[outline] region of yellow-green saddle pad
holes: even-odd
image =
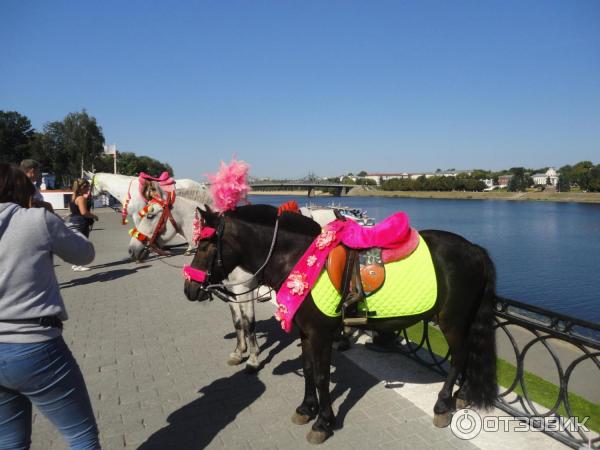
[[[435,305],[437,294],[437,284],[435,272],[429,249],[424,239],[420,238],[419,244],[414,252],[406,258],[385,265],[386,275],[385,281],[382,287],[366,299],[367,306],[370,318],[385,318],[414,315],[426,312]],[[335,312],[340,303],[341,297],[331,282],[326,270],[323,270],[312,290],[312,296],[316,305],[323,314],[332,317],[340,316],[341,312]],[[364,311],[364,305],[362,301],[358,309]]]

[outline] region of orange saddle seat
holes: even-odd
[[[384,284],[385,278],[385,267],[382,261],[381,254],[381,249],[375,248],[369,248],[358,252],[358,256],[360,268],[359,270],[362,289],[367,296],[377,291]],[[342,245],[338,245],[329,253],[326,266],[329,277],[333,285],[339,293],[342,293],[344,272],[347,264],[348,250]]]

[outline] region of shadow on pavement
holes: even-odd
[[[238,414],[261,396],[265,390],[265,386],[257,377],[249,376],[241,370],[229,377],[217,379],[209,385],[199,389],[202,396],[179,409],[168,416],[167,420],[170,424],[151,435],[146,442],[141,445],[137,450],[158,450],[175,449],[188,450],[203,449],[215,438],[218,433],[230,423],[234,421]]]
[[[256,322],[257,337],[262,341],[264,339],[260,346],[261,354],[260,364],[258,370],[261,370],[272,361],[274,357],[293,342],[298,339],[297,332],[287,333],[282,330],[279,322],[273,317],[262,320]],[[264,355],[268,349],[268,354]]]
[[[257,370],[259,371],[272,361],[274,357],[294,341],[298,339],[297,333],[288,334],[283,331],[278,321],[273,317],[256,321],[255,324],[256,335],[260,346],[259,366]],[[236,333],[232,332],[224,335],[224,339],[236,339]]]
[[[332,358],[331,383],[335,385],[330,392],[334,410],[337,420],[336,429],[342,428],[346,417],[351,408],[373,387],[380,383],[378,379],[363,370],[345,357],[334,352]],[[299,376],[297,383],[303,383],[303,375],[301,357],[295,359],[284,361],[272,370],[274,375],[283,375],[289,373],[294,373]],[[290,410],[290,416],[297,405],[300,405],[303,397],[299,395],[297,401]],[[338,406],[337,401],[347,392],[346,396]]]
[[[151,266],[145,265],[143,266],[138,266],[133,269],[120,269],[92,274],[86,277],[73,279],[66,282],[60,283],[60,289],[65,289],[77,286],[85,285],[97,282],[105,282],[114,280],[126,276],[130,275],[140,270]]]
[[[129,258],[123,258],[123,259],[110,262],[102,264],[92,265],[94,266],[89,266],[91,270],[92,269],[96,269],[112,267],[119,265],[128,264],[134,262]]]
[[[334,410],[337,420],[336,429],[342,428],[347,414],[358,401],[372,388],[381,383],[381,380],[370,374],[339,352],[333,350],[332,355],[331,383],[334,385],[330,392]],[[427,384],[444,380],[443,376],[432,371],[422,370],[417,372],[406,370],[395,374],[394,379],[398,383],[385,383],[389,388],[400,387],[406,383]],[[283,361],[273,369],[273,375],[282,375],[294,372],[298,377],[298,383],[303,383],[303,374],[301,356],[297,358]],[[294,408],[302,403],[302,398],[300,394]],[[348,393],[339,404],[336,402]],[[362,345],[353,343],[352,345]]]

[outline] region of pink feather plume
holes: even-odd
[[[222,212],[235,209],[239,201],[246,197],[250,189],[247,180],[249,165],[243,161],[237,161],[234,156],[230,164],[225,164],[222,160],[220,169],[216,175],[207,175],[211,183],[210,189],[216,209]]]

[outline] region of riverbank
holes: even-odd
[[[512,192],[502,191],[480,192],[464,192],[452,191],[448,192],[426,191],[390,191],[355,189],[350,192],[349,196],[360,197],[376,197],[409,198],[450,199],[500,200],[519,201],[539,201],[562,202],[595,203],[600,203],[600,193],[566,192]],[[306,191],[252,191],[251,195],[305,195]],[[315,196],[331,196],[331,194],[317,191]]]

